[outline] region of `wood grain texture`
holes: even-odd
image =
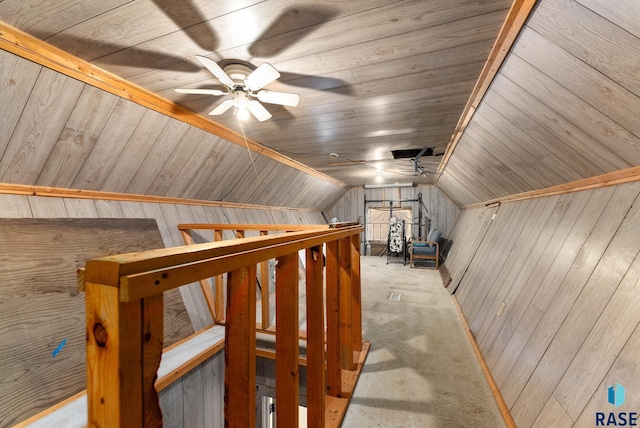
[[[451,276],[452,280],[448,287],[450,293],[453,294],[456,290],[484,237],[490,225],[497,207],[486,209],[462,210],[452,230],[449,238],[451,242],[451,249],[444,263]]]
[[[0,161],[0,179],[5,182],[28,184],[35,184],[38,177],[47,160],[75,105],[83,86],[80,82],[48,69],[42,69],[25,106],[22,112],[21,119],[11,131],[11,137]]]
[[[295,141],[292,133],[288,138],[274,137],[302,119],[310,121],[303,133],[309,135],[323,124],[315,120],[316,108],[331,114],[337,102],[354,101],[353,105],[340,109],[346,115],[357,114],[360,127],[336,126],[331,128],[343,143],[351,135],[363,146],[367,141],[354,130],[378,126],[389,129],[410,125],[392,117],[370,115],[370,103],[389,105],[388,111],[405,107],[413,89],[442,80],[459,80],[465,83],[442,86],[438,101],[425,101],[426,94],[414,98],[415,111],[425,112],[436,104],[454,105],[457,110],[430,124],[414,122],[408,144],[416,148],[428,133],[442,150],[452,133],[457,119],[509,7],[508,0],[494,0],[478,3],[466,0],[389,2],[377,0],[364,3],[319,3],[307,0],[292,4],[289,0],[232,2],[219,0],[212,3],[200,2],[184,5],[115,3],[112,8],[97,7],[71,8],[78,11],[79,21],[70,23],[68,16],[60,20],[69,24],[60,30],[39,29],[32,8],[5,3],[6,10],[14,10],[26,15],[8,21],[63,50],[43,47],[14,31],[4,30],[7,48],[104,89],[200,127],[242,146],[244,141],[232,115],[220,116],[221,126],[203,118],[215,99],[175,94],[174,87],[211,85],[211,76],[194,58],[194,54],[208,55],[214,59],[235,58],[259,63],[269,61],[282,71],[282,79],[270,87],[277,91],[289,86],[307,100],[296,109],[268,106],[274,114],[272,122],[279,124],[273,133],[269,123],[257,125],[249,122],[246,127],[248,137],[267,128],[267,134],[255,136],[266,146],[248,140],[252,150],[335,185],[339,183],[299,163],[299,151],[289,150],[296,161],[271,149],[286,151]],[[304,164],[322,168],[327,164],[326,153],[306,153],[313,158]],[[331,176],[346,177],[360,185],[362,181],[346,167],[331,172]],[[237,32],[237,22],[254,21],[247,31]],[[181,106],[185,106],[203,114],[196,117]],[[60,9],[50,7],[50,16],[59,16]],[[387,148],[386,143],[379,140],[373,143],[380,149]],[[156,94],[179,102],[180,106],[159,98]],[[74,61],[68,52],[90,62]],[[433,178],[416,177],[416,181],[427,183]],[[137,86],[129,85],[120,78],[126,78]],[[96,65],[113,73],[102,72]],[[457,71],[468,75],[463,79]]]
[[[225,335],[225,392],[224,404],[225,426],[243,426],[250,427],[255,425],[255,412],[256,398],[255,391],[256,379],[255,334],[256,314],[255,310],[256,304],[256,274],[255,265],[235,270],[228,275]]]
[[[3,258],[11,267],[0,274],[2,287],[1,314],[0,318],[2,341],[7,347],[1,356],[3,377],[12,381],[3,384],[7,390],[3,395],[13,397],[2,402],[3,425],[23,419],[84,388],[85,377],[82,368],[84,364],[84,296],[77,291],[75,273],[86,259],[103,255],[158,247],[161,243],[154,221],[84,219],[4,219],[2,223]],[[171,342],[182,332],[179,324],[171,323],[177,330],[166,334]],[[179,319],[179,302],[174,302],[166,309],[176,312],[170,319]],[[65,343],[55,357],[51,354],[65,339]]]
[[[326,391],[325,368],[325,350],[324,337],[325,333],[324,320],[324,298],[323,287],[324,277],[323,273],[324,267],[324,260],[321,247],[306,249],[306,277],[305,281],[307,300],[306,308],[307,330],[307,425],[313,428],[320,428],[325,426],[325,401]]]
[[[134,100],[141,105],[172,117],[189,123],[202,129],[220,136],[233,143],[240,144],[246,140],[241,135],[204,118],[195,115],[189,110],[157,96],[145,90],[99,68],[87,63],[78,64],[79,59],[50,45],[44,44],[36,39],[12,27],[2,24],[0,34],[0,43],[4,49],[18,53],[24,57],[60,71],[70,76],[98,87],[125,98]],[[310,174],[322,180],[338,186],[344,186],[343,184],[267,147],[261,145],[252,140],[247,140],[251,150],[262,153],[278,162],[281,162],[302,172]]]
[[[509,51],[515,42],[537,2],[533,0],[513,2],[496,40],[483,67],[482,71],[459,119],[450,141],[446,148],[443,159],[438,168],[438,173],[442,173],[455,148],[485,94],[506,58]],[[439,176],[436,176],[434,183],[437,183]]]
[[[518,278],[517,282],[524,281],[522,288],[515,287],[509,291],[506,308],[502,315],[503,319],[499,324],[496,319],[496,325],[487,342],[492,344],[485,346],[485,357],[492,370],[494,377],[500,385],[514,364],[514,356],[518,355],[525,343],[531,333],[530,317],[536,318],[541,312],[535,307],[528,307],[532,297],[540,287],[543,280],[553,261],[557,257],[561,247],[588,201],[591,192],[583,192],[571,196],[557,197],[555,208],[549,220],[539,234],[535,252],[530,258],[535,265],[531,271],[523,272]],[[496,328],[500,328],[500,332],[496,333]]]
[[[623,378],[629,384],[637,385],[640,380],[640,362],[637,355],[640,351],[640,328],[636,328],[634,332],[604,377],[578,419],[575,424],[580,426],[593,423],[593,415],[598,411],[602,411],[611,405],[606,400],[607,389]],[[635,394],[627,395],[625,406],[629,406],[630,409],[636,409],[640,404],[640,397]]]
[[[640,5],[636,2],[632,2],[620,4],[615,8],[611,3],[604,0],[577,0],[577,2],[618,26],[631,33],[636,37],[640,39],[640,28],[637,23],[640,22]]]
[[[299,355],[298,328],[299,319],[298,312],[298,253],[291,253],[277,259],[276,270],[276,306],[275,311],[277,331],[276,340],[276,398],[278,405],[278,410],[276,414],[277,424],[281,426],[298,426],[299,418],[299,364],[298,359]]]
[[[4,152],[11,138],[12,133],[19,121],[21,115],[41,71],[41,67],[34,63],[22,60],[17,56],[0,49],[0,60],[4,66],[0,69],[0,82],[2,89],[0,93],[0,105],[12,106],[12,109],[6,109],[7,111],[0,115],[0,125],[2,129],[7,130],[0,135],[0,151]]]
[[[327,396],[336,397],[341,397],[342,393],[341,365],[340,320],[340,293],[339,286],[340,276],[339,241],[333,241],[326,244],[326,327],[327,344],[326,346],[327,370]]]
[[[73,182],[77,173],[77,166],[83,164],[102,132],[118,100],[118,97],[85,84],[77,103],[64,127],[35,184],[45,186],[69,187]]]
[[[564,0],[546,0],[540,4],[528,25],[532,28],[587,64],[636,95],[640,96],[640,78],[638,74],[638,62],[640,58],[640,52],[633,47],[639,42],[638,37],[626,31],[600,16],[585,8],[579,2]]]
[[[475,333],[480,348],[518,426],[571,426],[593,420],[596,402],[606,405],[606,387],[601,386],[609,370],[624,353],[640,322],[636,311],[635,292],[640,249],[636,230],[639,222],[637,200],[640,184],[633,183],[611,187],[543,198],[536,204],[531,200],[502,204],[494,221],[474,256],[456,293]],[[452,235],[459,238],[454,242],[447,264],[463,256],[455,246],[469,246],[471,241],[465,242],[463,230],[472,230],[484,208],[463,211]],[[506,305],[498,317],[496,310],[503,301]]]

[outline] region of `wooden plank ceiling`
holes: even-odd
[[[640,130],[636,116],[640,108],[640,7],[636,0],[540,0],[510,53],[439,176],[430,175],[442,158],[422,158],[425,176],[413,173],[410,160],[391,160],[390,150],[432,147],[437,155],[445,150],[511,3],[507,0],[440,0],[339,2],[308,0],[230,1],[107,0],[100,2],[5,0],[0,3],[1,20],[204,116],[223,99],[217,97],[177,94],[173,88],[220,88],[220,84],[194,57],[199,54],[224,63],[234,59],[257,66],[268,60],[283,75],[267,89],[299,93],[302,102],[296,107],[266,105],[274,118],[262,123],[250,118],[242,127],[230,110],[215,121],[349,185],[388,182],[434,183],[459,205],[468,205],[634,167],[640,164]],[[291,206],[322,207],[345,192],[341,186],[256,155],[256,168],[264,177],[255,181],[254,167],[241,147],[65,77],[2,53],[2,89],[0,181],[4,182]],[[341,154],[336,160],[328,156],[332,151]]]
[[[177,94],[173,88],[220,88],[220,84],[194,57],[201,54],[217,61],[241,60],[256,66],[268,61],[283,75],[267,89],[298,93],[302,100],[296,108],[266,104],[273,118],[261,124],[252,118],[243,124],[245,136],[352,186],[376,181],[430,183],[440,158],[423,158],[424,176],[413,174],[410,160],[392,160],[391,150],[433,148],[436,154],[443,153],[508,11],[511,0],[415,0],[411,1],[225,0],[111,0],[84,2],[69,0],[5,0],[0,2],[0,20],[205,116],[222,100],[218,97]],[[132,104],[2,53],[2,78],[14,84],[0,96],[3,105],[0,180],[5,182],[225,200],[225,193],[212,184],[211,172],[223,157],[234,159],[215,180],[226,180],[227,188],[253,169],[247,156],[224,141]],[[265,169],[269,188],[285,189],[285,183],[322,181],[268,165],[256,165]],[[229,111],[214,120],[241,133],[237,118]],[[234,195],[231,200],[274,204],[273,200],[256,200],[258,189],[251,194]],[[345,189],[312,184],[311,191],[338,194]],[[328,156],[331,151],[341,154],[337,160]],[[314,205],[314,201],[303,200],[297,204]],[[302,186],[290,190],[303,193]]]
[[[437,184],[460,205],[468,205],[622,170],[640,165],[640,46],[640,3],[634,0],[609,1],[605,0],[541,0],[466,129]]]

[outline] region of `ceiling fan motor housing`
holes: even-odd
[[[235,85],[234,90],[244,90],[244,80],[253,70],[249,67],[245,65],[237,63],[233,63],[226,65],[223,69],[227,74],[233,81]]]

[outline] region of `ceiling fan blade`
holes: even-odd
[[[177,88],[176,87],[175,92],[186,94],[197,94],[208,95],[219,96],[224,95],[227,93],[222,91],[213,89],[189,89]]]
[[[227,86],[232,87],[235,85],[233,81],[226,73],[216,62],[211,59],[207,57],[201,56],[196,55],[196,58],[223,84]]]
[[[211,115],[221,115],[234,105],[234,101],[230,99],[231,100],[226,100],[224,101],[220,104],[213,110],[208,114]]]
[[[298,105],[299,101],[299,95],[291,93],[278,92],[274,91],[262,90],[257,93],[257,97],[260,101],[268,103],[290,106],[294,107]]]
[[[201,48],[207,51],[216,51],[217,39],[215,32],[206,24],[209,19],[206,15],[202,14],[193,0],[185,0],[178,2],[171,0],[152,0],[163,12],[169,18]]]
[[[249,47],[249,53],[254,57],[266,58],[274,56],[280,53],[303,39],[309,34],[319,28],[319,26],[329,21],[339,13],[339,9],[335,7],[319,6],[314,4],[312,7],[302,7],[298,5],[284,9],[281,13],[261,35],[255,38],[256,41]],[[289,35],[295,30],[295,38]]]
[[[280,77],[280,74],[274,67],[267,63],[264,63],[260,66],[245,78],[244,82],[249,90],[256,91],[267,85]]]
[[[255,116],[257,120],[261,122],[266,120],[272,117],[272,116],[261,103],[255,100],[250,100],[246,108]]]

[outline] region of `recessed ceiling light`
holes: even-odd
[[[338,153],[334,152],[333,152],[329,154],[329,157],[332,158],[338,158],[341,156]]]

